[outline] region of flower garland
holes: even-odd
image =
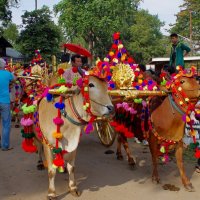
[[[132,108],[132,106],[125,102],[121,103],[116,104],[116,108],[115,109],[116,113],[113,121],[109,123],[111,124],[110,125],[114,127],[115,131],[123,135],[124,137],[129,138],[133,138],[134,136],[134,134],[132,130],[132,126],[131,126],[134,120],[134,115],[138,112]]]
[[[22,137],[24,138],[24,139],[22,143],[22,147],[25,152],[27,152],[32,153],[37,151],[37,147],[34,145],[34,141],[33,139],[35,135],[33,131],[33,123],[34,123],[32,119],[34,111],[36,110],[36,106],[34,105],[29,105],[25,104],[22,106],[22,110],[24,114],[24,116],[21,120],[20,122],[23,127],[25,128],[21,130]]]

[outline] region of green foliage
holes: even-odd
[[[190,18],[191,16],[192,32],[192,40],[199,45],[200,45],[200,4],[200,0],[184,0],[182,6],[181,5],[181,10],[177,15],[177,17],[175,25],[171,28],[170,32],[175,32],[185,37],[190,38]]]
[[[154,57],[163,56],[165,53],[166,45],[166,41],[163,37],[162,33],[160,31],[161,26],[163,26],[163,24],[158,18],[158,16],[149,14],[148,11],[143,10],[139,10],[141,11],[136,12],[134,18],[135,16],[135,24],[130,27],[130,37],[127,46],[130,51],[133,55],[136,51],[136,56],[135,56],[138,63],[144,62],[145,63],[150,60],[150,58]],[[141,54],[142,54],[142,58],[137,56]]]
[[[17,5],[19,1],[20,0],[0,0],[0,23],[1,27],[0,28],[0,32],[2,32],[2,27],[7,25],[11,20],[12,16],[12,12],[11,12],[10,8]]]
[[[123,35],[128,35],[128,27],[135,22],[133,17],[138,1],[126,0],[106,0],[102,1],[98,0],[62,0],[54,8],[56,13],[59,14],[59,23],[63,27],[68,38],[71,42],[75,38],[84,39],[86,46],[91,52],[97,56],[103,56],[108,50],[112,41],[112,37],[111,37],[114,32],[119,31],[123,33]]]
[[[59,15],[59,22],[65,32],[68,41],[72,42],[76,41],[90,50],[94,56],[103,57],[107,54],[112,43],[112,34],[115,32],[121,32],[122,39],[125,45],[132,54],[134,53],[138,57],[143,57],[143,62],[146,62],[150,57],[157,56],[162,56],[165,52],[165,48],[160,29],[163,24],[158,18],[157,16],[152,16],[146,11],[142,10],[138,10],[138,6],[141,0],[106,0],[102,1],[98,0],[61,0],[54,8],[55,12]]]
[[[16,41],[19,35],[19,32],[16,24],[12,23],[10,23],[7,25],[7,29],[6,27],[3,32],[3,36],[14,46],[16,45]]]
[[[49,8],[44,6],[43,8],[29,12],[26,11],[22,17],[23,28],[18,39],[18,42],[20,46],[20,51],[30,59],[32,58],[36,49],[40,49],[42,51],[40,51],[42,55],[45,59],[50,59],[51,55],[53,55],[59,52],[60,45],[61,39],[62,41],[62,36],[60,28],[52,21],[51,13],[49,9]]]

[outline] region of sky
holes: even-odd
[[[174,24],[176,20],[175,14],[177,14],[180,10],[179,6],[183,3],[183,0],[143,0],[143,4],[142,2],[140,8],[142,8],[149,11],[150,14],[157,15],[161,21],[165,22],[165,26],[161,29],[162,33],[167,34],[168,34],[166,30],[167,29],[169,29],[169,24]],[[20,7],[16,9],[17,8],[12,8],[13,16],[13,22],[20,26],[21,23],[21,15],[26,11],[24,10],[30,11],[35,9],[35,0],[20,0]],[[37,0],[38,4],[38,8],[40,8],[44,5],[46,5],[50,7],[51,10],[55,4],[56,4],[61,0]],[[55,21],[57,21],[56,18]]]

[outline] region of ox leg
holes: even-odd
[[[148,140],[149,144],[149,146],[152,158],[153,170],[152,176],[152,180],[153,182],[156,181],[158,183],[160,183],[160,179],[158,174],[157,163],[157,157],[158,141],[156,137],[155,137],[153,133],[150,133]]]
[[[136,162],[134,160],[129,147],[127,139],[125,136],[121,135],[122,141],[123,146],[126,152],[128,159],[128,161],[129,165],[134,166],[135,166]]]
[[[117,152],[116,153],[118,161],[119,160],[123,160],[123,156],[121,150],[122,142],[122,138],[120,133],[117,133]]]
[[[70,192],[73,196],[77,197],[81,195],[80,191],[77,190],[77,186],[76,184],[74,172],[75,166],[76,150],[68,154],[67,168],[69,175],[69,188]]]
[[[186,190],[191,191],[189,192],[194,191],[194,186],[193,188],[192,184],[186,175],[183,162],[183,143],[182,141],[178,143],[176,149],[175,156],[176,154],[177,167],[178,165],[179,170],[183,185],[185,186]]]
[[[52,200],[56,199],[55,185],[54,180],[55,182],[56,171],[57,170],[52,167],[53,161],[53,156],[50,148],[45,144],[43,145],[44,147],[44,152],[47,163],[48,169],[49,185],[48,194],[47,198],[48,200]]]

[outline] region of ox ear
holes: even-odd
[[[82,78],[84,76],[85,74],[85,73],[80,66],[79,68],[78,66],[78,71]]]

